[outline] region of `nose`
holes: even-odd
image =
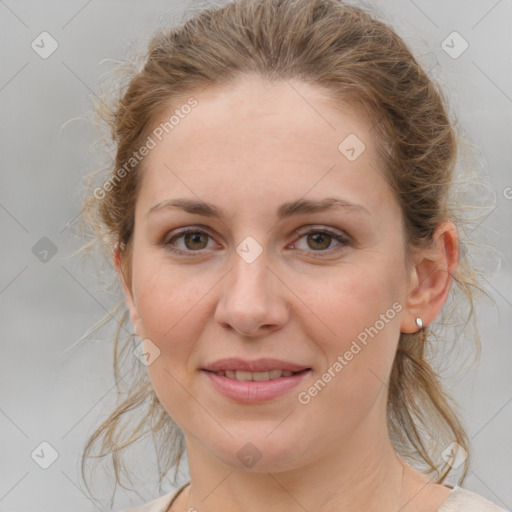
[[[222,295],[218,303],[215,314],[216,321],[226,328],[231,328],[244,336],[255,337],[269,334],[283,327],[288,320],[289,310],[286,300],[286,287],[273,271],[267,266],[268,262],[263,252],[254,262],[249,263],[235,253],[233,259],[233,265],[231,270],[223,281]]]

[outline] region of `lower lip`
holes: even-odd
[[[248,404],[254,404],[272,400],[283,395],[298,385],[306,376],[310,374],[311,370],[302,371],[291,376],[274,379],[266,381],[240,381],[228,378],[206,370],[202,370],[221,394],[237,402]]]

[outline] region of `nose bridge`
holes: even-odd
[[[251,245],[252,241],[247,241],[247,245],[241,243],[237,248],[237,252],[233,254],[233,259],[230,271],[223,288],[223,294],[218,305],[216,315],[217,320],[225,325],[229,325],[239,332],[246,334],[255,334],[263,327],[276,326],[285,321],[286,308],[280,296],[275,276],[267,267],[269,262],[266,251],[262,250],[255,256],[255,246]]]
[[[250,235],[245,236],[240,243],[236,246],[232,256],[232,271],[229,279],[230,295],[235,296],[242,300],[246,294],[255,299],[262,295],[268,295],[272,292],[266,288],[270,285],[268,277],[269,271],[266,266],[270,263],[269,250],[264,246],[269,240],[262,232],[257,239]]]
[[[260,295],[267,295],[271,291],[267,289],[269,285],[267,273],[269,273],[267,268],[268,260],[267,256],[262,253],[252,261],[244,259],[244,257],[237,253],[233,258],[233,263],[231,275],[229,281],[231,296],[237,296],[239,300],[244,299],[244,295],[248,294],[255,299]]]

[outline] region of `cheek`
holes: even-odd
[[[201,286],[201,279],[185,277],[178,267],[163,264],[158,266],[142,265],[134,275],[134,288],[136,295],[138,312],[144,326],[144,335],[159,349],[159,355],[146,368],[154,391],[160,402],[178,425],[186,425],[190,420],[189,416],[197,407],[189,392],[191,375],[190,361],[205,323],[211,313],[205,310],[204,296],[211,286]]]
[[[170,265],[160,258],[147,256],[134,259],[133,286],[137,310],[144,326],[144,336],[149,339],[159,348],[161,357],[155,360],[155,367],[163,365],[168,359],[172,358],[172,366],[176,367],[176,361],[181,361],[194,347],[192,340],[198,339],[200,330],[204,324],[205,315],[203,298],[207,292],[214,284],[213,278],[210,284],[207,276],[190,278],[190,273],[174,265]]]
[[[393,304],[401,300],[400,276],[397,271],[398,263],[390,260],[377,262],[375,258],[366,258],[355,264],[348,264],[330,271],[328,278],[315,281],[306,276],[294,279],[297,284],[294,291],[310,309],[308,324],[313,334],[313,324],[316,325],[317,338],[319,332],[325,334],[326,344],[337,349],[342,349],[345,343],[379,321],[380,315],[390,311],[385,320],[393,319],[397,316]],[[317,330],[323,326],[322,331]],[[386,322],[387,327],[391,322]],[[380,321],[378,327],[382,326]]]
[[[400,277],[396,271],[398,262],[381,259],[379,263],[375,261],[345,268],[329,281],[322,289],[322,293],[309,294],[306,303],[311,304],[311,308],[330,329],[320,331],[329,333],[318,338],[318,321],[316,321],[317,337],[311,321],[309,337],[313,339],[324,354],[326,365],[317,376],[323,382],[328,381],[324,387],[320,382],[317,387],[322,390],[317,395],[323,395],[323,400],[313,399],[333,405],[333,411],[338,410],[340,415],[345,415],[345,410],[359,411],[360,418],[366,414],[381,392],[386,390],[386,384],[393,361],[400,332],[400,322],[402,306],[399,285]],[[357,422],[357,413],[346,421]]]

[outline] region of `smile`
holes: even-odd
[[[218,371],[214,374],[221,376],[231,379],[239,381],[264,381],[273,380],[282,377],[288,377],[299,372],[294,372],[287,370],[281,370],[277,369],[267,371],[251,372],[238,370],[232,371],[234,370]]]
[[[311,375],[311,368],[307,368],[299,371],[283,370],[275,369],[267,371],[261,371],[255,372],[232,370],[218,370],[214,371],[202,370],[202,374],[207,377],[209,382],[217,392],[229,399],[242,404],[256,404],[271,401],[284,396],[291,392],[305,378]]]

